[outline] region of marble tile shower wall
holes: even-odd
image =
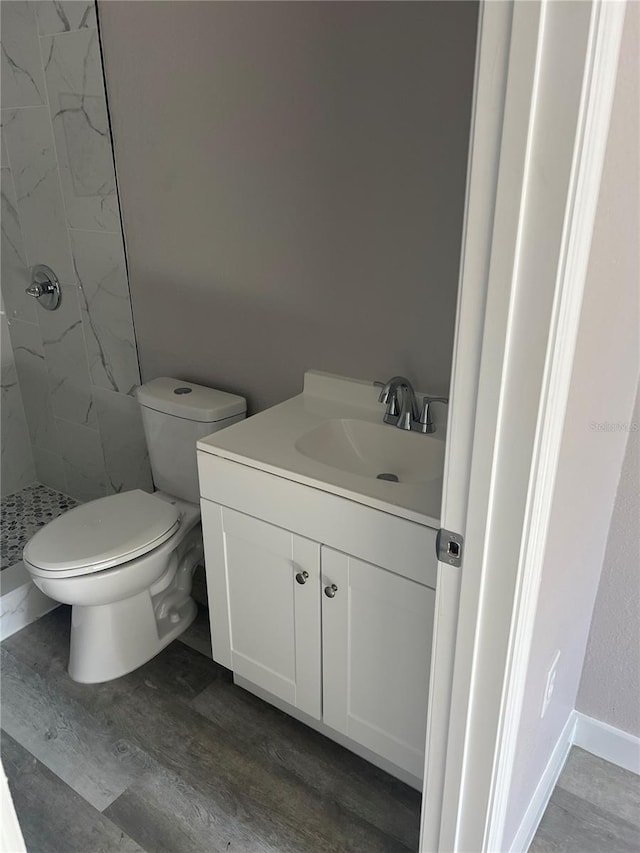
[[[83,501],[128,488],[153,488],[139,411],[132,392],[140,379],[123,245],[94,3],[83,0],[24,2],[1,2],[2,22],[1,161],[2,173],[2,292],[38,481]],[[55,271],[62,285],[62,302],[58,311],[45,311],[26,293],[31,265],[43,262]]]
[[[1,455],[0,478],[0,492],[3,497],[17,492],[35,481],[36,477],[32,451],[26,421],[22,397],[12,350],[10,343],[7,319],[3,303],[0,312],[0,384],[1,390],[0,413],[0,445]]]

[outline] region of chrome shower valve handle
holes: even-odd
[[[31,286],[27,288],[25,292],[30,296],[38,300],[39,304],[46,310],[55,310],[59,307],[61,300],[61,290],[56,274],[46,265],[40,264],[33,267],[31,271]]]

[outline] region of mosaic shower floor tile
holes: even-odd
[[[77,501],[46,486],[35,483],[11,495],[2,498],[0,502],[0,546],[1,562],[0,571],[21,561],[24,546],[37,530],[59,515],[78,505]]]

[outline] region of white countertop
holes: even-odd
[[[423,482],[390,482],[350,472],[309,458],[296,448],[296,441],[313,429],[332,419],[351,419],[381,424],[386,407],[378,401],[379,390],[372,383],[349,379],[309,370],[305,375],[304,393],[198,441],[197,446],[199,451],[208,453],[352,500],[435,529],[439,528],[443,476]],[[434,441],[444,443],[447,406],[433,403],[436,432],[430,436],[417,433],[405,434],[399,438],[416,442],[416,448]],[[395,430],[394,426],[384,424],[384,429]]]

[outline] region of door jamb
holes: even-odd
[[[594,0],[588,4],[590,23],[563,231],[531,462],[526,476],[529,483],[514,593],[507,601],[490,596],[485,585],[489,560],[486,551],[490,529],[501,521],[493,513],[496,501],[492,453],[473,454],[474,476],[466,505],[460,494],[451,501],[449,487],[444,491],[442,525],[463,532],[469,545],[469,527],[475,516],[478,563],[473,571],[468,546],[464,572],[439,564],[420,850],[501,850],[517,738],[547,529],[592,234],[614,90],[625,4]],[[506,344],[511,318],[507,312],[517,283],[521,229],[527,210],[527,180],[542,50],[549,50],[545,29],[547,1],[523,4],[481,4],[472,132],[453,374],[455,393],[460,393],[459,369],[471,375],[473,348],[460,350],[469,329],[462,326],[475,272],[474,295],[478,298],[477,266],[467,262],[481,255],[482,242],[491,255],[491,276],[484,270],[483,292],[487,295],[486,312],[478,321],[482,340],[476,351],[485,374],[480,376],[473,411],[483,419],[466,428],[469,441],[479,441],[488,421],[499,416],[509,360],[514,356]],[[506,92],[493,206],[491,188],[473,179],[476,158],[495,132],[485,113],[493,107],[487,93],[503,85]],[[470,736],[470,721],[480,706],[498,709],[498,719],[488,744],[478,745]],[[512,625],[503,637],[482,635],[479,623],[495,618]],[[483,63],[501,37],[509,53],[507,65]],[[487,678],[493,643],[505,668]],[[448,448],[445,482],[464,473],[464,466],[457,469]],[[510,29],[490,11],[493,6],[508,8],[512,16]],[[455,443],[456,401],[453,393],[448,435]],[[502,277],[501,299],[495,293]],[[451,514],[458,516],[458,526],[451,523]],[[450,640],[457,635],[453,656]],[[484,223],[478,218],[484,207]]]

